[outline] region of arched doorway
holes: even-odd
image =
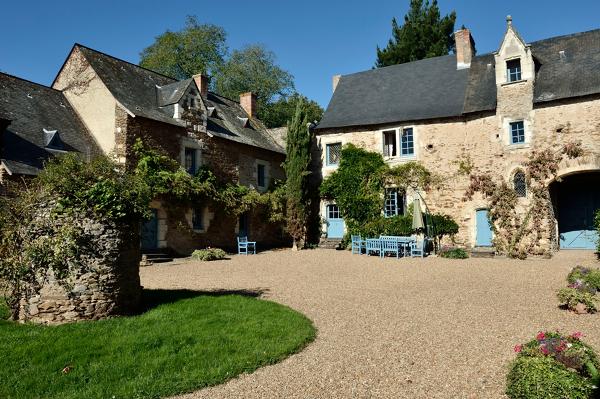
[[[556,181],[551,184],[550,189],[556,219],[558,223],[559,243],[561,249],[596,249],[598,242],[598,234],[594,227],[594,215],[600,208],[600,171],[594,171],[574,174],[562,177],[560,182]]]

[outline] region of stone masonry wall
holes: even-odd
[[[96,320],[116,315],[130,314],[138,309],[141,297],[141,288],[139,274],[140,251],[138,230],[129,226],[120,226],[80,216],[58,218],[54,223],[61,224],[67,222],[78,227],[83,232],[87,245],[79,248],[80,254],[80,265],[70,265],[66,278],[56,279],[53,269],[38,275],[36,283],[30,284],[19,302],[18,318],[19,322],[29,322],[49,324],[56,324],[84,320]],[[43,212],[40,217],[46,217]]]
[[[478,193],[471,201],[464,201],[464,194],[469,184],[469,176],[459,173],[458,161],[470,159],[476,171],[490,174],[509,182],[515,170],[524,164],[531,151],[549,148],[558,150],[567,142],[580,141],[587,153],[579,159],[562,161],[559,175],[588,170],[597,170],[600,166],[600,96],[554,102],[543,106],[528,107],[520,101],[531,90],[527,85],[517,84],[502,93],[501,108],[503,115],[492,113],[480,114],[459,118],[383,126],[371,129],[351,130],[351,129],[321,132],[316,136],[316,145],[324,166],[325,144],[334,142],[351,143],[369,150],[383,153],[382,130],[412,126],[414,130],[416,156],[412,159],[421,162],[430,170],[443,177],[444,181],[440,188],[422,194],[430,210],[449,214],[459,223],[460,229],[455,239],[459,245],[473,246],[475,241],[475,210],[488,207],[486,202]],[[529,141],[522,145],[508,145],[509,134],[507,120],[513,118],[526,118],[526,135]],[[519,212],[525,212],[529,205],[529,198],[519,198]],[[386,160],[391,166],[407,161],[397,157]],[[323,166],[320,172],[326,177],[336,168]],[[510,104],[514,101],[522,105],[513,108]]]

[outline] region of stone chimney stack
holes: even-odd
[[[332,85],[333,91],[334,93],[341,77],[341,75],[334,75],[332,79]]]
[[[463,69],[470,68],[471,61],[475,54],[475,44],[473,39],[468,28],[463,28],[459,30],[454,33],[456,50],[457,64],[457,69]]]
[[[209,77],[203,74],[197,74],[192,76],[199,90],[202,97],[202,98],[206,98],[208,93]]]
[[[240,104],[247,114],[251,118],[255,117],[257,112],[256,95],[251,92],[248,92],[240,94]]]

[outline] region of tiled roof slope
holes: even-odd
[[[43,166],[43,162],[61,151],[72,151],[80,153],[87,159],[100,153],[100,149],[64,96],[60,91],[6,74],[0,73],[0,118],[9,120],[10,124],[4,132],[2,138],[2,161],[12,174],[34,175],[38,173]]]
[[[191,84],[192,79],[179,81],[78,44],[75,44],[118,102],[134,115],[162,122],[180,126],[184,126],[183,122],[173,118],[173,105],[182,97],[184,90]],[[281,153],[286,152],[268,133],[265,127],[257,120],[251,119],[246,127],[241,118],[249,117],[238,103],[209,92],[208,99],[204,99],[207,107],[215,107],[216,111],[213,116],[208,117],[207,125],[208,132],[217,136],[237,142]]]
[[[320,124],[317,129],[372,125],[458,116],[469,113],[496,110],[495,63],[493,53],[474,56],[470,69],[456,70],[456,55],[443,56],[346,75],[341,78]],[[534,103],[539,103],[600,93],[600,29],[591,31],[547,39],[531,43],[531,50],[537,66],[536,80],[534,86]]]

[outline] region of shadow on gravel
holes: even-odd
[[[174,303],[182,300],[194,298],[200,296],[216,296],[237,295],[256,298],[260,297],[269,292],[269,290],[265,288],[258,288],[254,289],[227,290],[222,289],[208,290],[189,290],[183,289],[175,290],[153,289],[144,289],[142,293],[142,304],[138,313],[144,313],[160,305]]]

